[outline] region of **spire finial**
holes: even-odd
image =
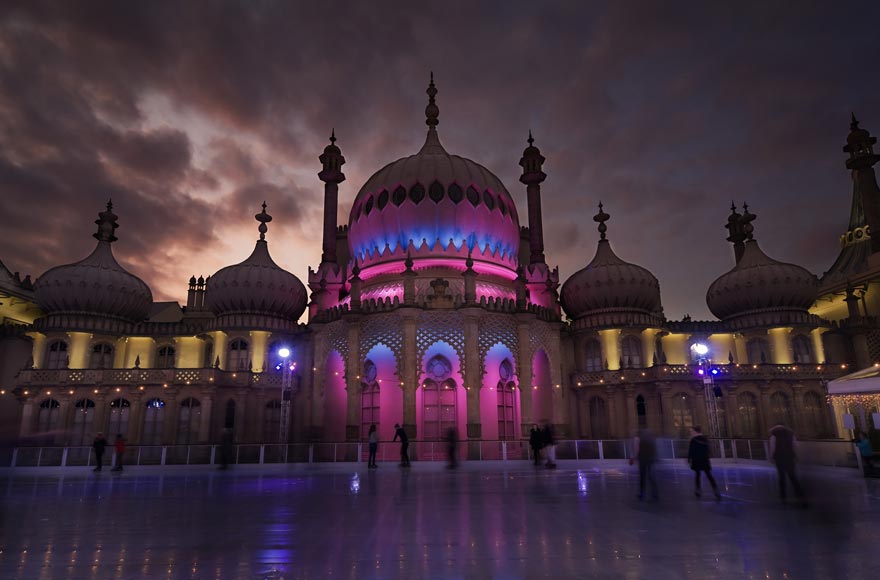
[[[600,233],[600,241],[605,241],[607,228],[606,222],[610,219],[610,215],[604,212],[601,200],[598,205],[599,209],[599,213],[596,214],[593,219],[599,223],[598,230]]]
[[[98,227],[98,231],[92,236],[100,241],[105,242],[112,242],[116,241],[115,231],[118,227],[116,221],[118,218],[112,211],[112,199],[109,199],[106,205],[106,211],[99,213],[99,218],[94,222]]]
[[[429,98],[428,104],[425,110],[426,116],[426,123],[430,128],[433,131],[439,123],[439,109],[436,103],[435,99],[437,92],[436,87],[434,83],[433,72],[430,72],[430,82],[426,92]]]
[[[529,135],[527,141],[530,147],[531,145],[532,147],[534,140],[532,134],[531,129],[529,129]]]
[[[265,241],[265,235],[268,229],[266,224],[272,221],[272,216],[266,212],[267,205],[264,200],[262,204],[262,209],[261,213],[255,215],[255,219],[260,223],[258,230],[260,233],[260,241]]]
[[[851,130],[853,130],[858,129],[859,123],[859,122],[855,116],[854,112],[851,112],[851,127],[850,125]]]
[[[751,222],[755,220],[757,216],[749,212],[749,206],[745,201],[743,204],[743,214],[740,219],[742,226],[742,231],[748,241],[753,240],[754,227]]]
[[[331,144],[335,144],[336,140],[337,140],[335,136],[335,129],[334,127],[331,131],[331,133],[330,140]]]

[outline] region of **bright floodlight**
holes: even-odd
[[[290,351],[288,348],[284,347],[280,349],[279,348],[278,355],[283,358],[286,358],[290,356]]]
[[[695,343],[692,347],[695,353],[702,356],[708,353],[709,349],[705,344],[699,343]]]

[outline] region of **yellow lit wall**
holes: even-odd
[[[80,369],[87,368],[89,361],[89,350],[91,339],[91,334],[80,332],[68,332],[69,342],[68,348],[69,364],[69,368],[74,369]]]
[[[811,331],[814,354],[815,352],[816,362],[822,364],[826,362],[824,347],[822,339],[822,335],[827,329],[817,328]]]
[[[656,352],[656,336],[660,329],[653,329],[649,328],[642,331],[643,358],[644,364],[646,367],[654,365],[654,359]]]
[[[26,334],[33,339],[33,347],[32,356],[35,369],[43,368],[43,363],[45,355],[46,341],[46,337],[44,334],[37,332],[31,332]]]
[[[113,364],[114,368],[125,368],[126,357],[128,342],[127,337],[121,337],[116,340],[114,347],[114,360]]]
[[[621,367],[619,363],[620,359],[619,338],[621,331],[620,329],[609,329],[599,331],[600,339],[602,346],[603,357],[607,362],[609,370],[617,370]]]
[[[226,365],[226,355],[228,339],[228,335],[222,331],[215,331],[212,333],[208,333],[213,337],[214,343],[214,350],[213,355],[214,361],[211,361],[211,367],[214,363],[219,357],[219,368],[225,371]]]
[[[687,334],[670,334],[661,338],[663,350],[666,356],[666,362],[669,364],[689,364],[688,352],[689,346],[688,341],[691,335]]]
[[[176,357],[175,366],[178,368],[199,368],[203,354],[203,341],[194,336],[188,337],[175,337],[175,347]]]
[[[774,364],[793,364],[793,355],[790,340],[792,328],[788,327],[781,327],[769,329],[768,333],[772,349],[772,360]]]
[[[129,337],[127,345],[124,368],[133,368],[139,356],[141,368],[151,368],[154,363],[155,339],[148,337]]]
[[[710,349],[709,355],[714,363],[721,364],[725,364],[729,362],[729,358],[732,353],[735,362],[740,362],[737,356],[735,340],[733,334],[727,333],[720,334],[713,334],[708,337],[708,345]]]
[[[253,372],[263,372],[263,367],[266,356],[266,351],[269,337],[271,333],[267,331],[250,331],[251,343],[251,362]]]

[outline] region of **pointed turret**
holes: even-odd
[[[336,241],[338,194],[338,184],[345,180],[345,176],[341,170],[345,160],[339,148],[336,144],[335,129],[331,132],[330,144],[325,147],[324,152],[318,157],[323,169],[318,174],[319,179],[325,183],[323,232],[322,249],[322,263],[335,263],[337,258],[336,253]]]
[[[545,159],[541,154],[538,148],[534,146],[534,140],[530,129],[528,140],[528,144],[519,163],[523,170],[520,181],[527,186],[527,192],[529,228],[530,263],[545,263],[541,202],[541,190],[540,185],[546,178],[546,174],[542,170],[542,166]]]

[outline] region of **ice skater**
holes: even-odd
[[[644,500],[645,494],[646,482],[650,484],[652,493],[652,497],[655,501],[659,498],[658,489],[655,476],[655,467],[657,456],[656,441],[652,433],[647,429],[642,429],[635,440],[635,456],[639,465],[639,492],[638,496],[639,500]]]
[[[457,468],[457,457],[458,437],[456,427],[450,427],[447,431],[446,438],[448,454],[448,468],[453,469]]]
[[[542,433],[541,442],[546,451],[546,459],[545,468],[552,469],[556,468],[556,451],[555,447],[556,443],[551,425],[549,423],[544,426]]]
[[[378,444],[378,436],[376,426],[375,424],[371,424],[368,434],[369,453],[368,464],[368,468],[377,468],[376,459]]]
[[[395,424],[395,433],[393,441],[397,441],[399,437],[401,443],[400,452],[401,460],[400,467],[410,467],[410,461],[408,455],[408,448],[409,444],[408,437],[404,429],[399,424]]]
[[[529,444],[532,450],[534,458],[534,466],[540,466],[541,457],[542,437],[537,425],[534,424],[530,432],[529,440]]]
[[[796,450],[797,442],[794,432],[784,425],[777,424],[770,431],[769,448],[771,460],[776,466],[778,477],[780,501],[786,501],[786,479],[790,479],[796,496],[800,501],[803,507],[808,507],[804,492],[796,475]]]
[[[702,431],[700,426],[693,426],[691,430],[691,437],[688,452],[688,462],[695,475],[695,488],[694,493],[697,498],[701,497],[701,484],[702,474],[704,472],[712,488],[717,502],[721,500],[721,496],[716,482],[711,472],[710,452],[709,441]]]
[[[111,471],[123,471],[123,460],[126,447],[125,442],[121,434],[117,434],[114,442],[115,464]]]
[[[98,433],[93,441],[92,446],[94,451],[96,460],[96,466],[93,471],[99,472],[102,471],[103,461],[103,456],[107,445],[107,441],[103,434],[104,433]]]

